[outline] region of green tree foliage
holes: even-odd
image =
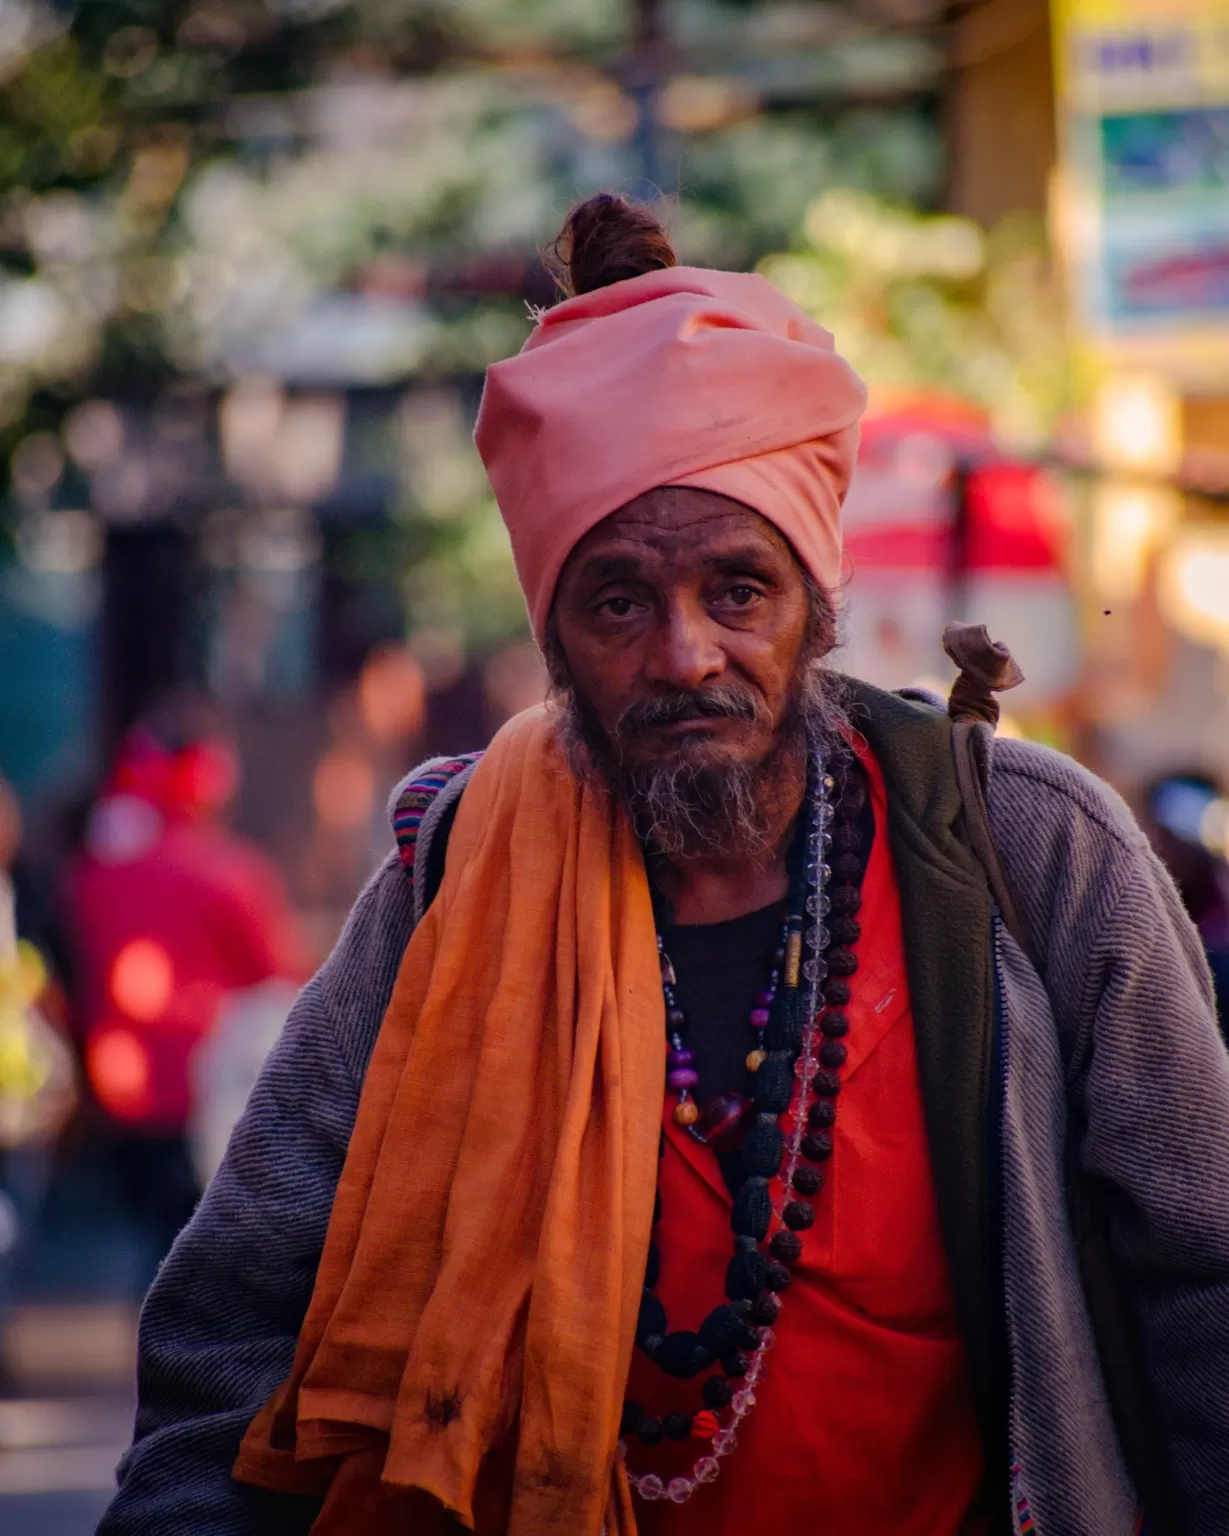
[[[1067,343],[1061,290],[1040,221],[1027,215],[1010,216],[988,234],[968,219],[923,214],[886,203],[866,193],[841,188],[825,193],[810,205],[804,221],[804,238],[794,250],[765,257],[759,269],[836,334],[839,346],[873,388],[900,393],[940,392],[983,406],[1002,437],[1023,449],[1042,448],[1065,412],[1078,400],[1082,384]]]

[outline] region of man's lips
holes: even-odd
[[[687,718],[645,727],[648,731],[680,734],[698,731],[710,731],[730,721],[728,716],[692,716]]]

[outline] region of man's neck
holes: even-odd
[[[674,921],[686,925],[711,924],[736,918],[783,900],[789,888],[788,854],[806,792],[806,767],[804,758],[789,768],[765,809],[769,828],[764,851],[756,856],[707,853],[654,864],[653,883],[670,904]]]

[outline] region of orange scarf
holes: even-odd
[[[237,1479],[278,1490],[326,1496],[316,1536],[455,1530],[452,1516],[481,1533],[635,1533],[627,1484],[615,1453],[651,1225],[664,1080],[664,1016],[651,907],[642,859],[630,825],[601,792],[579,784],[560,757],[550,719],[538,708],[503,728],[467,786],[451,836],[442,888],[408,946],[370,1064],[291,1378],[254,1418],[235,1466]]]

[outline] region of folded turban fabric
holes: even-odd
[[[832,336],[760,276],[679,267],[651,272],[565,301],[545,313],[520,354],[489,368],[475,436],[511,540],[534,631],[542,639],[563,563],[583,536],[609,514],[655,486],[686,486],[716,492],[747,505],[775,525],[820,584],[830,588],[840,578],[840,510],[853,470],[866,387],[835,349]]]

